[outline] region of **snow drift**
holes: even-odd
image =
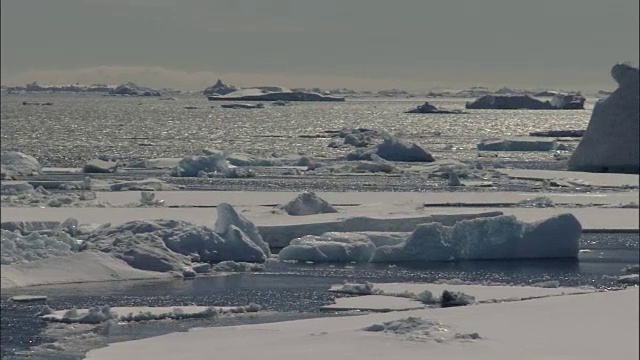
[[[618,88],[608,97],[596,103],[587,129],[575,151],[568,162],[568,170],[573,171],[624,173],[638,174],[640,170],[640,150],[638,145],[640,141],[640,120],[639,69],[625,64],[616,64],[611,70],[611,75],[618,84]]]

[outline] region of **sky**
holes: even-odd
[[[476,86],[592,90],[615,87],[608,72],[614,63],[628,61],[639,64],[639,0],[549,0],[525,1],[501,0],[112,0],[1,0],[1,84],[20,85],[33,81],[43,84],[94,83],[116,84],[131,80],[147,86],[197,90],[212,84],[218,79],[240,86],[275,85],[290,87],[352,88],[366,90],[400,88],[409,90]]]

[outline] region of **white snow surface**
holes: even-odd
[[[69,256],[59,257],[53,257],[22,264],[10,265],[0,265],[0,284],[2,289],[38,285],[46,285],[66,283],[97,282],[102,281],[156,279],[172,277],[169,273],[154,272],[135,269],[123,261],[104,253],[91,251],[83,251]]]
[[[285,360],[289,359],[326,360],[328,349],[333,360],[414,359],[518,359],[522,360],[545,359],[610,359],[629,360],[638,358],[639,316],[638,308],[639,292],[637,287],[627,290],[580,295],[550,297],[528,301],[519,301],[440,309],[426,309],[351,317],[325,318],[264,324],[211,328],[201,328],[140,340],[111,344],[105,348],[90,351],[87,355],[88,360],[109,359],[130,359],[151,358],[158,360],[181,358],[209,359],[213,348],[218,358],[248,359],[255,357],[255,349],[259,347],[262,360]],[[479,333],[481,340],[470,342],[426,343],[378,332],[362,331],[368,326],[404,319],[410,316],[441,324],[456,333],[465,334]],[[251,339],[252,346],[246,346],[247,339]]]
[[[621,172],[638,174],[640,166],[640,150],[638,146],[640,139],[640,110],[639,69],[623,64],[616,64],[611,70],[611,74],[618,84],[618,88],[608,97],[597,102],[594,108],[587,128],[577,148],[572,155],[568,162],[568,170],[612,173]]]
[[[458,221],[453,224],[443,224],[435,221],[419,224],[405,240],[397,244],[376,246],[365,234],[336,234],[330,233],[319,236],[305,236],[291,241],[279,254],[280,260],[289,260],[319,262],[386,262],[390,263],[427,261],[472,260],[534,258],[577,258],[579,250],[579,239],[582,229],[578,220],[572,214],[561,214],[536,223],[529,224],[518,220],[512,216],[492,216]]]

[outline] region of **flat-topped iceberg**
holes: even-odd
[[[577,219],[572,214],[564,214],[534,223],[526,223],[518,220],[513,216],[480,217],[473,219],[459,221],[449,226],[436,222],[426,223],[418,225],[413,232],[403,239],[389,237],[384,240],[392,243],[381,243],[379,234],[375,239],[364,234],[341,234],[329,233],[318,236],[305,236],[294,240],[280,252],[279,259],[284,260],[323,262],[383,262],[388,263],[409,262],[516,259],[537,258],[577,258],[579,250],[578,242],[582,229]]]
[[[114,89],[109,92],[112,95],[118,95],[141,96],[160,96],[162,95],[159,90],[152,89],[147,87],[141,86],[131,82],[127,82],[129,83],[122,84],[118,86]]]
[[[611,173],[631,173],[638,174],[640,170],[640,150],[638,145],[640,141],[640,115],[639,72],[638,68],[623,64],[616,64],[611,70],[611,75],[618,84],[618,88],[608,97],[596,103],[587,129],[575,151],[568,162],[568,169],[572,171],[579,171]]]
[[[291,101],[339,101],[345,101],[345,98],[325,95],[311,92],[297,91],[293,91],[286,89],[253,88],[252,88],[238,90],[224,95],[216,95],[208,96],[208,99],[214,101],[236,101]]]
[[[584,104],[586,100],[581,94],[556,94],[549,100],[540,100],[528,95],[485,95],[472,102],[466,104],[466,109],[496,109],[500,110],[515,109],[546,110],[573,110],[584,109]]]

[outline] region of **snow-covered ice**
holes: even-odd
[[[637,344],[638,334],[638,287],[628,290],[569,296],[557,296],[527,301],[518,301],[442,309],[427,309],[349,317],[326,318],[230,327],[193,329],[188,332],[176,333],[141,340],[112,344],[105,348],[90,351],[87,355],[88,360],[109,359],[137,359],[144,357],[159,360],[177,358],[203,359],[209,356],[212,348],[216,348],[216,356],[230,358],[252,358],[255,354],[255,347],[259,347],[265,360],[305,359],[309,360],[326,359],[328,353],[317,349],[331,349],[331,359],[386,359],[399,358],[480,359],[515,358],[523,360],[549,358],[602,359],[637,359],[639,355]],[[480,334],[480,341],[470,343],[457,341],[433,345],[361,330],[369,326],[408,318],[415,317],[443,324],[455,334]],[[246,339],[250,339],[255,346],[246,347]]]

